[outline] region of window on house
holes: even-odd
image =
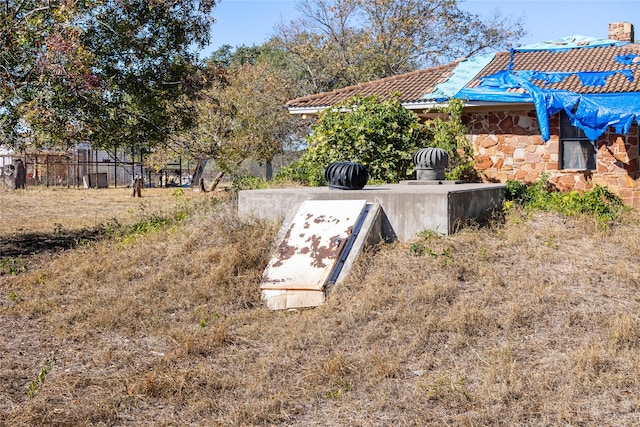
[[[561,169],[591,170],[596,169],[596,151],[595,142],[588,139],[585,135],[583,130],[571,124],[569,116],[563,111],[560,112],[560,165]]]

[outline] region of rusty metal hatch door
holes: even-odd
[[[319,305],[324,296],[324,287],[341,254],[352,232],[354,226],[365,209],[366,200],[312,200],[303,202],[294,217],[263,274],[261,288],[263,299],[268,300],[273,297],[286,300],[283,296],[289,292],[290,300],[294,300],[293,295],[303,295],[308,302],[289,303],[283,302],[271,304],[272,308],[289,308],[293,306]]]

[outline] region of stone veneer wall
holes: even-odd
[[[546,143],[541,138],[537,117],[534,110],[521,110],[523,111],[466,113],[464,118],[471,130],[469,137],[472,144],[476,161],[476,168],[484,177],[485,181],[504,182],[508,179],[515,179],[525,182],[532,182],[537,180],[540,174],[546,173],[557,187],[564,191],[589,189],[595,185],[606,186],[613,192],[621,196],[625,203],[634,207],[640,207],[640,195],[638,161],[638,124],[634,123],[628,135],[621,135],[608,131],[600,137],[597,143],[597,169],[592,171],[559,170],[559,114],[550,118],[550,139]]]

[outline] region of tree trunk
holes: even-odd
[[[225,173],[224,171],[220,171],[210,186],[208,191],[213,192],[216,188],[222,179],[224,177]]]
[[[14,159],[12,163],[14,164],[16,172],[15,183],[15,187],[19,189],[26,189],[26,170],[24,165],[21,159]]]
[[[273,177],[273,166],[271,161],[267,161],[266,163],[265,178],[266,181],[271,181]]]
[[[141,176],[137,175],[136,175],[133,180],[132,185],[132,190],[131,197],[142,197],[141,192],[143,184],[143,180]]]

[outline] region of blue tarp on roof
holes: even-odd
[[[622,64],[627,65],[631,65],[640,62],[640,55],[634,54],[629,54],[625,55],[619,55],[616,57],[616,61]]]
[[[435,86],[434,90],[430,93],[426,94],[421,97],[422,100],[433,100],[437,102],[446,100],[453,97],[479,73],[486,66],[494,59],[495,53],[477,56],[461,61],[453,71],[451,76],[445,81]]]
[[[588,139],[595,140],[606,131],[609,126],[614,126],[617,133],[627,134],[633,121],[640,119],[640,92],[593,94],[579,94],[574,92],[552,89],[546,86],[562,81],[573,74],[579,78],[583,86],[604,86],[608,78],[618,73],[633,82],[633,69],[640,69],[640,64],[634,55],[618,56],[615,61],[625,65],[629,65],[629,69],[593,72],[542,72],[534,70],[513,70],[513,60],[515,53],[537,50],[553,50],[575,48],[586,48],[598,46],[620,46],[628,43],[609,40],[583,38],[582,36],[574,36],[571,42],[562,38],[564,43],[531,45],[511,51],[511,60],[507,69],[481,79],[479,85],[474,88],[464,88],[457,92],[454,97],[470,101],[480,101],[514,103],[518,102],[533,103],[538,117],[542,138],[546,141],[550,138],[549,117],[563,109],[570,118],[573,125],[583,129]],[[464,61],[457,67],[465,67]],[[542,87],[533,83],[542,83]],[[459,74],[456,68],[454,75]]]
[[[574,48],[605,47],[606,46],[621,46],[629,43],[627,42],[597,38],[579,35],[574,35],[540,43],[528,45],[516,48],[515,51],[523,52],[543,50],[564,51]]]

